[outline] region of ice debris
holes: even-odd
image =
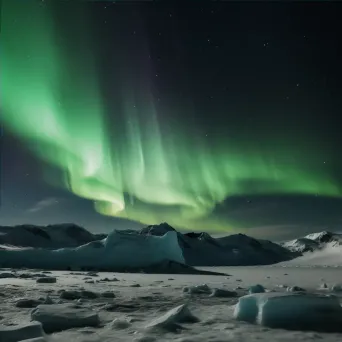
[[[0,325],[0,341],[9,342],[15,342],[24,340],[29,339],[44,337],[44,332],[41,323],[35,321],[29,323],[11,326],[4,326]]]
[[[172,309],[167,312],[162,316],[156,319],[150,323],[145,327],[148,329],[153,329],[158,328],[165,329],[171,331],[176,331],[182,328],[178,323],[195,323],[200,320],[192,314],[185,303],[181,305],[176,307]]]

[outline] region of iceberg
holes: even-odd
[[[22,267],[31,268],[52,269],[56,270],[61,269],[95,269],[103,271],[123,271],[147,267],[169,261],[184,264],[185,261],[181,247],[179,246],[177,234],[176,232],[171,231],[162,236],[145,235],[129,232],[115,230],[104,239],[97,241],[93,241],[75,248],[62,248],[54,250],[38,248],[34,249],[8,249],[0,250],[0,266],[4,268],[17,268]]]

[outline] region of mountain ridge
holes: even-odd
[[[290,260],[300,255],[300,253],[292,251],[280,245],[267,240],[261,240],[253,238],[243,234],[233,234],[216,238],[205,232],[195,232],[183,233],[179,232],[165,222],[158,225],[151,225],[143,228],[139,231],[125,230],[116,230],[120,235],[120,232],[132,235],[146,235],[162,236],[169,232],[175,232],[177,235],[178,242],[184,256],[186,264],[193,266],[228,266],[251,265],[267,265]],[[0,249],[15,247],[52,249],[67,248],[73,248],[105,239],[108,235],[102,234],[94,234],[79,226],[71,223],[42,226],[26,225],[22,225],[11,227],[0,227]]]

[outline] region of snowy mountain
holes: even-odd
[[[330,231],[321,231],[323,232],[312,233],[304,237],[284,242],[281,245],[291,251],[300,253],[313,252],[321,250],[325,248],[337,247],[342,245],[342,234],[329,232]]]
[[[193,266],[227,266],[250,265],[266,265],[280,262],[290,260],[299,255],[299,253],[294,253],[286,248],[267,240],[258,240],[242,234],[235,234],[224,237],[215,238],[206,233],[183,233],[177,232],[178,240],[179,244],[182,249],[186,263]],[[154,235],[161,236],[170,231],[176,231],[170,226],[166,222],[159,225],[152,225],[142,229],[139,234]]]
[[[106,235],[96,235],[89,232],[85,229],[74,224],[57,224],[55,225],[40,226],[28,225],[20,225],[11,227],[5,226],[0,226],[0,245],[9,246],[24,247],[45,248],[52,249],[70,247],[76,247],[87,243],[105,238]]]
[[[106,259],[111,260],[107,255],[119,255],[121,259],[129,240],[135,247],[129,252],[137,258],[137,252],[144,254],[144,249],[147,245],[143,242],[151,237],[176,236],[177,245],[186,264],[192,266],[227,266],[250,265],[267,265],[289,260],[299,255],[299,253],[294,253],[288,249],[270,241],[255,239],[242,234],[236,234],[224,237],[215,238],[206,233],[186,233],[182,234],[166,223],[148,226],[139,231],[115,231],[107,236],[99,234],[95,235],[80,227],[72,224],[52,225],[42,227],[26,225],[11,227],[0,227],[0,250],[13,252],[15,256],[20,255],[14,253],[18,246],[22,248],[58,250],[57,254],[52,252],[50,259],[56,256],[72,255],[72,258],[79,259],[78,252],[86,261],[88,253],[94,252],[94,256],[106,245]],[[147,252],[160,253],[159,259],[169,259],[162,243],[160,248],[155,247]],[[179,256],[171,260],[179,262]],[[108,245],[108,240],[116,242]],[[163,241],[161,238],[153,241]],[[46,253],[41,251],[32,253]],[[75,264],[81,264],[78,260]],[[2,256],[0,260],[4,260]]]

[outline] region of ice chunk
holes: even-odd
[[[105,291],[101,293],[101,297],[108,298],[114,298],[116,297],[114,293],[111,291]]]
[[[96,326],[100,323],[99,318],[97,313],[88,309],[80,308],[76,308],[75,306],[68,304],[54,304],[50,305],[40,305],[36,308],[31,311],[31,318],[42,323],[45,332],[50,333],[68,329],[78,327],[92,326]]]
[[[251,294],[240,298],[238,303],[235,308],[234,317],[238,320],[246,321],[252,323],[257,323],[272,328],[280,328],[294,330],[308,330],[334,332],[342,332],[342,309],[337,297],[314,294],[296,293],[265,293]]]
[[[306,290],[298,286],[294,286],[290,287],[287,287],[287,292],[305,292]]]
[[[17,300],[15,304],[16,307],[21,308],[34,308],[39,305],[42,304],[42,301],[36,299],[26,298],[22,298],[18,300]]]
[[[11,278],[16,278],[16,274],[8,272],[3,272],[1,273],[0,274],[0,279]]]
[[[193,315],[188,308],[186,304],[184,304],[170,310],[162,316],[156,319],[147,325],[146,328],[150,329],[155,328],[160,328],[172,331],[174,331],[180,328],[179,323],[195,323],[199,321],[198,318]]]
[[[72,300],[79,299],[83,296],[82,295],[80,291],[72,290],[62,290],[60,293],[60,297],[61,299]]]
[[[50,294],[48,294],[45,299],[43,304],[45,304],[49,305],[54,304],[54,302],[49,295]]]
[[[0,342],[15,342],[27,339],[35,338],[44,336],[44,331],[43,331],[41,323],[37,322],[30,322],[30,323],[12,326],[0,326]]]
[[[183,292],[191,294],[211,294],[212,290],[210,288],[207,284],[202,284],[200,285],[192,286],[183,288]]]
[[[129,320],[121,318],[117,318],[113,320],[110,325],[112,329],[116,329],[121,330],[119,329],[124,329],[128,328],[131,324],[129,321]]]
[[[255,285],[251,285],[253,286],[249,287],[249,292],[250,294],[257,293],[261,293],[265,292],[265,290],[263,286],[259,284]]]
[[[57,280],[56,277],[40,277],[42,278],[37,278],[36,282],[39,283],[56,283]]]

